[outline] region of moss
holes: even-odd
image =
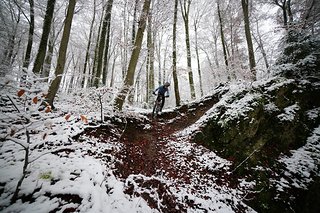
[[[259,212],[292,212],[292,209],[302,212],[308,212],[308,209],[316,209],[317,207],[313,203],[308,201],[306,205],[299,204],[300,206],[295,204],[297,199],[304,195],[311,197],[302,200],[312,200],[311,194],[307,192],[296,191],[279,193],[269,180],[275,174],[279,174],[285,169],[276,161],[281,153],[289,153],[290,150],[299,148],[304,145],[311,130],[318,126],[320,121],[320,116],[313,119],[308,119],[307,111],[320,107],[320,86],[316,87],[310,83],[306,82],[281,80],[277,79],[269,82],[267,86],[259,88],[255,88],[255,92],[260,92],[261,96],[250,103],[251,110],[246,112],[246,114],[232,119],[228,118],[226,114],[228,106],[221,108],[219,115],[213,118],[203,127],[202,131],[195,135],[194,140],[205,145],[209,148],[215,150],[220,156],[233,161],[234,168],[238,168],[233,173],[235,179],[242,177],[250,178],[257,183],[254,191],[259,192],[250,194],[252,200],[248,201],[249,205]],[[294,116],[292,120],[278,119],[279,114],[286,113],[286,108],[296,104],[300,107],[294,110]],[[235,95],[232,100],[236,102],[246,94],[250,93],[242,91],[240,95]],[[266,104],[272,105],[273,103],[277,106],[278,110],[268,110],[264,108]],[[251,169],[257,166],[270,169],[269,170],[259,171]],[[272,90],[267,89],[274,84],[278,85]],[[313,186],[314,190],[318,190],[320,184]],[[238,167],[243,161],[246,161]],[[285,81],[286,83],[280,84]]]
[[[44,172],[39,175],[39,177],[40,179],[49,180],[53,179],[52,172],[50,171],[46,172]]]

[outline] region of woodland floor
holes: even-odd
[[[179,157],[178,162],[176,156],[185,155],[177,149],[173,149],[168,143],[175,142],[179,143],[180,139],[175,133],[188,127],[196,121],[219,100],[217,97],[211,97],[196,104],[181,107],[174,111],[161,114],[158,118],[154,119],[137,120],[126,118],[126,123],[112,119],[111,125],[107,125],[99,128],[88,128],[82,135],[99,138],[102,143],[113,138],[122,144],[123,149],[119,152],[114,150],[106,150],[111,154],[117,158],[114,172],[117,177],[125,181],[132,174],[150,177],[149,179],[145,179],[135,180],[134,184],[128,183],[125,191],[128,195],[139,196],[146,200],[149,206],[162,212],[185,212],[191,208],[207,211],[192,199],[185,196],[183,202],[179,201],[170,191],[166,184],[153,177],[164,175],[169,179],[173,180],[178,186],[192,184],[195,195],[199,191],[205,191],[211,187],[207,180],[216,185],[232,187],[232,182],[226,171],[228,168],[212,169],[201,164],[198,159],[202,155],[211,151],[202,146],[192,143],[192,149],[187,156]],[[235,211],[240,212],[245,211],[245,207],[234,203],[230,201]],[[137,190],[137,184],[139,188],[155,190],[160,200],[156,200],[154,195],[150,194],[142,189]],[[120,139],[114,135],[115,129],[123,129]],[[203,193],[204,197],[201,199],[213,199],[208,197]],[[88,153],[92,156],[96,153]]]

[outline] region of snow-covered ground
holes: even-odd
[[[1,95],[1,112],[0,183],[0,212],[69,212],[73,211],[82,212],[113,212],[117,213],[138,212],[158,212],[162,203],[161,195],[153,188],[139,188],[139,182],[153,179],[168,187],[168,192],[181,203],[192,203],[194,208],[189,208],[186,212],[237,212],[238,208],[245,212],[256,212],[243,202],[248,191],[253,190],[256,182],[249,182],[244,179],[239,181],[239,187],[233,189],[227,185],[218,184],[216,174],[230,174],[231,162],[216,155],[213,151],[189,142],[190,135],[199,129],[207,120],[216,115],[219,106],[224,105],[227,109],[225,123],[233,117],[245,115],[246,110],[250,110],[249,104],[260,95],[250,94],[233,103],[228,102],[234,95],[249,87],[256,85],[232,85],[228,93],[223,96],[217,104],[208,111],[194,124],[174,134],[177,140],[167,139],[167,148],[172,154],[168,154],[168,158],[175,163],[177,167],[185,169],[189,167],[189,173],[193,175],[189,183],[180,183],[160,171],[154,176],[150,177],[134,174],[130,175],[124,180],[117,177],[114,172],[117,159],[112,153],[121,152],[123,145],[114,138],[101,142],[102,139],[83,136],[80,143],[72,138],[93,125],[97,125],[100,118],[99,104],[93,105],[86,100],[90,95],[84,97],[70,96],[60,97],[56,104],[57,110],[48,113],[35,111],[39,103],[32,103],[29,110],[25,110],[26,106],[21,99],[26,98],[27,94],[17,98],[13,92],[8,92],[11,102],[6,93]],[[279,192],[286,189],[292,181],[295,187],[306,188],[311,179],[309,174],[314,173],[319,177],[320,137],[320,127],[317,127],[309,138],[305,146],[293,151],[291,156],[283,156],[278,160],[287,166],[286,179],[274,180]],[[158,200],[158,208],[151,208],[147,201],[140,196],[130,195],[124,192],[132,184],[136,193],[140,194],[147,193],[153,196],[153,200]],[[18,200],[11,204],[10,202],[19,180],[22,176],[26,158],[25,151],[29,151],[25,177],[21,185]],[[199,171],[193,169],[201,168],[212,172],[212,176],[208,174],[206,184],[198,175]],[[285,114],[280,119],[290,119],[298,107],[294,105],[285,110]],[[134,111],[130,110],[130,114],[139,117],[140,109]],[[105,105],[105,114],[112,115],[112,111]],[[195,158],[189,160],[190,153],[195,154]],[[310,117],[319,112],[319,107],[316,113],[310,111]],[[296,174],[302,177],[295,181]],[[146,124],[145,129],[151,128]],[[26,130],[30,134],[27,138]],[[15,106],[21,111],[16,111]]]

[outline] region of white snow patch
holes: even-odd
[[[277,117],[280,121],[293,121],[295,117],[296,113],[300,108],[298,104],[293,104],[295,105],[292,105],[288,107],[284,108],[284,113],[279,114]]]
[[[306,189],[308,184],[312,181],[311,175],[314,174],[320,176],[319,162],[320,156],[320,126],[315,128],[311,136],[307,139],[307,143],[302,147],[296,150],[291,151],[292,156],[284,156],[278,160],[285,164],[288,171],[285,176],[292,181],[294,186],[301,188]],[[283,187],[288,185],[287,181],[281,181],[277,184],[280,184],[279,188],[283,188]]]

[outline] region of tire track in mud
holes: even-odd
[[[190,200],[187,196],[183,198],[183,202],[178,200],[168,187],[174,187],[178,189],[181,185],[190,184],[195,174],[201,175],[202,179],[195,182],[197,190],[201,190],[207,184],[201,181],[212,178],[212,172],[203,168],[199,168],[196,162],[198,153],[190,153],[181,160],[174,159],[176,155],[184,155],[168,144],[173,142],[180,143],[178,138],[173,133],[182,130],[195,122],[218,101],[218,97],[213,96],[196,103],[182,106],[171,112],[164,113],[156,120],[141,119],[132,117],[120,118],[112,118],[110,125],[97,128],[88,129],[82,134],[99,138],[101,142],[107,141],[111,138],[121,144],[121,150],[112,153],[116,159],[113,172],[117,177],[125,182],[125,187],[124,192],[131,196],[142,197],[148,204],[152,208],[157,209],[161,212],[187,212],[187,208],[201,208],[194,200]],[[169,180],[174,181],[170,186],[159,179],[163,175]],[[155,199],[155,193],[160,200]],[[200,152],[205,152],[200,148]]]
[[[122,178],[125,182],[125,193],[131,196],[139,196],[146,200],[148,204],[151,208],[157,209],[161,212],[187,212],[187,208],[200,208],[197,203],[187,197],[184,198],[184,202],[179,201],[172,193],[169,187],[174,187],[179,188],[179,185],[190,184],[192,177],[197,169],[197,165],[189,165],[195,167],[192,169],[189,167],[178,165],[176,161],[171,158],[177,154],[176,150],[167,144],[173,141],[179,142],[174,133],[187,127],[192,124],[197,120],[219,100],[216,98],[210,98],[199,103],[179,108],[173,112],[164,113],[156,120],[146,121],[142,123],[138,121],[127,121],[126,127],[119,141],[125,146],[116,156],[121,161],[117,161],[115,167],[115,173],[118,178]],[[167,179],[174,180],[174,185],[169,186],[155,177],[165,175]],[[188,156],[185,160],[189,161],[196,156]],[[154,198],[154,193],[161,199],[160,201]],[[207,171],[198,171],[204,175]],[[142,175],[149,178],[144,178],[139,175]]]
[[[175,150],[168,150],[166,145],[167,145],[168,140],[176,140],[174,133],[187,127],[192,124],[197,120],[218,101],[218,97],[212,97],[192,105],[183,106],[172,112],[164,113],[158,119],[142,124],[136,121],[129,121],[121,138],[120,141],[125,145],[123,151],[117,157],[123,161],[116,165],[118,177],[126,178],[131,174],[142,174],[148,176],[156,175],[157,173],[165,171],[170,177],[175,178],[177,177],[177,172],[175,167],[168,157]],[[148,125],[151,127],[146,129],[144,125]],[[166,122],[170,120],[170,124]]]

